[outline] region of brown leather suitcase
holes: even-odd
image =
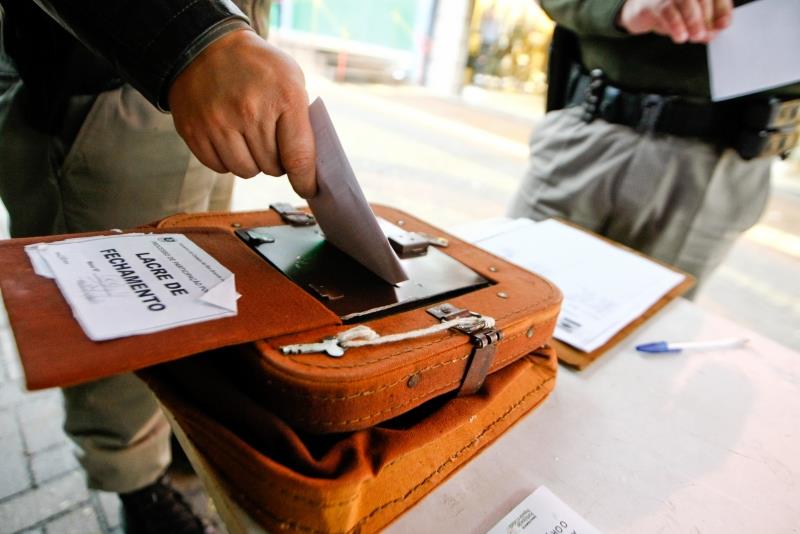
[[[82,332],[53,281],[34,274],[22,246],[42,239],[11,240],[0,244],[0,285],[30,388],[66,385],[138,369],[230,494],[267,531],[338,532],[375,532],[415,503],[545,398],[555,385],[556,354],[548,345],[560,307],[561,294],[551,283],[394,209],[374,206],[377,215],[414,234],[449,246],[427,250],[437,266],[455,267],[432,276],[446,281],[431,294],[413,292],[404,302],[396,288],[375,285],[361,272],[353,285],[318,287],[295,272],[282,273],[279,261],[269,262],[258,248],[295,235],[310,236],[285,222],[276,211],[180,215],[169,217],[148,229],[154,232],[183,232],[234,273],[241,297],[237,316],[145,335],[92,343]],[[492,326],[467,333],[449,329],[384,345],[349,348],[340,359],[321,354],[283,354],[281,347],[320,340],[358,326],[368,326],[383,336],[442,326],[461,310],[494,319]],[[320,251],[317,239],[308,255],[322,259],[322,281],[336,280],[343,262]],[[429,273],[418,278],[418,265],[430,265],[417,248],[404,262],[413,275],[410,283],[429,284]],[[297,224],[308,220],[306,214],[289,214]],[[354,308],[344,302],[351,293],[357,295]],[[453,286],[451,272],[464,283]],[[303,261],[289,261],[289,272]]]
[[[546,344],[552,334],[561,302],[560,292],[551,283],[399,211],[375,205],[377,215],[403,229],[403,236],[435,236],[437,242],[450,241],[446,248],[429,246],[424,255],[417,248],[403,262],[413,277],[398,288],[381,281],[358,266],[344,267],[349,260],[324,241],[302,212],[282,215],[299,226],[288,225],[276,211],[174,215],[153,226],[152,232],[183,232],[233,272],[241,296],[238,316],[158,332],[96,343],[85,337],[53,281],[34,274],[22,246],[42,239],[11,240],[0,244],[0,284],[30,388],[68,385],[145,367],[229,345],[240,345],[234,364],[240,374],[240,384],[297,430],[315,433],[334,433],[366,428],[406,412],[435,397],[450,392],[471,393],[477,391],[486,377]],[[439,326],[440,321],[471,313],[494,319],[494,326],[467,333],[450,329],[394,343],[348,349],[340,359],[323,354],[284,354],[280,348],[293,344],[315,342],[363,324],[383,336]],[[273,256],[268,262],[261,252],[275,243],[288,245],[288,268]],[[305,264],[316,261],[317,270],[309,273]],[[338,276],[352,267],[349,280]],[[298,253],[297,242],[309,245]]]
[[[407,214],[384,206],[372,206],[377,216],[397,225],[412,235],[435,236],[437,242],[448,242],[446,249],[429,247],[427,259],[417,251],[402,261],[412,277],[406,284],[418,284],[423,279],[416,264],[435,260],[434,255],[446,256],[478,274],[485,281],[476,283],[467,276],[468,287],[431,298],[415,300],[402,307],[387,309],[384,301],[349,308],[325,294],[358,292],[339,276],[324,277],[325,291],[307,290],[340,316],[334,324],[308,328],[282,336],[271,336],[244,347],[235,364],[240,371],[240,384],[294,428],[311,433],[332,433],[363,429],[392,418],[447,392],[474,393],[486,377],[546,344],[553,334],[562,296],[552,283],[447,234]],[[338,358],[322,354],[284,354],[281,347],[323,340],[360,323],[385,336],[435,326],[440,320],[451,319],[455,310],[469,311],[495,319],[494,329],[470,335],[452,330],[389,344],[351,348]],[[248,230],[256,228],[256,250],[266,249],[304,229],[285,225],[276,210],[250,213],[178,215],[159,222],[159,229],[207,226],[229,229],[247,237]],[[368,275],[359,271],[356,277],[370,295],[393,288],[379,281],[370,287],[365,280]],[[322,257],[323,269],[343,270],[342,259]],[[376,318],[361,312],[371,307],[379,309]],[[314,284],[302,275],[295,277],[308,288]],[[446,270],[445,277],[463,277],[463,273]],[[281,266],[279,254],[272,256],[273,265]],[[339,289],[330,287],[331,281],[342,284]],[[437,262],[432,269],[444,269]]]
[[[240,389],[237,373],[231,373],[230,349],[149,368],[140,372],[173,418],[190,448],[190,457],[198,464],[230,532],[253,532],[251,520],[268,532],[341,533],[375,533],[435,488],[546,398],[555,385],[556,359],[554,350],[544,347],[491,374],[479,394],[450,398],[440,396],[401,416],[360,431],[336,434],[314,435],[300,433],[271,412],[271,408]],[[244,518],[230,500],[245,512]]]

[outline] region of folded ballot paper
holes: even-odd
[[[88,237],[26,246],[26,251],[37,274],[54,280],[86,335],[95,342],[139,334],[150,333],[199,322],[236,315],[238,294],[235,288],[234,274],[182,234],[157,234],[131,233],[127,234]]]
[[[385,236],[360,187],[322,99],[317,98],[308,109],[314,134],[316,149],[316,172],[318,193],[307,201],[328,241],[357,261],[388,283],[395,284],[408,280],[408,276]]]
[[[649,259],[596,237],[587,232],[553,219],[537,222],[527,219],[498,218],[466,224],[450,231],[455,235],[526,269],[549,279],[561,289],[564,298],[554,337],[584,352],[591,352],[602,346],[629,324],[641,316],[667,293],[685,280],[685,275],[663,266]]]

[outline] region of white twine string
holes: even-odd
[[[495,319],[485,316],[470,316],[450,320],[428,327],[402,333],[398,333],[381,336],[371,328],[361,325],[340,333],[335,336],[340,347],[349,348],[378,345],[397,342],[427,336],[453,328],[464,328],[469,330],[495,327]]]

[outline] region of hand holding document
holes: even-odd
[[[718,101],[795,83],[800,81],[800,61],[797,56],[800,46],[800,0],[760,0],[735,8],[731,25],[708,44],[708,59],[712,99]]]
[[[182,234],[151,234],[133,233],[70,239],[51,243],[28,245],[26,251],[37,274],[54,279],[86,335],[94,342],[126,336],[155,332],[188,324],[237,315],[237,297],[234,274]]]
[[[409,279],[399,260],[389,244],[363,194],[341,144],[322,100],[318,98],[311,105],[309,111],[315,139],[317,159],[316,171],[318,192],[308,203],[328,241],[363,265],[388,283],[395,284]]]
[[[608,243],[581,230],[552,219],[536,223],[529,219],[495,219],[471,224],[455,230],[455,234],[513,263],[549,279],[561,289],[564,299],[554,337],[584,352],[590,352],[602,346],[627,325],[640,316],[665,294],[684,280],[684,276],[643,257]]]

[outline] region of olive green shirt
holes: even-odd
[[[554,21],[576,33],[584,66],[588,69],[601,68],[611,82],[628,90],[709,98],[710,93],[706,46],[701,44],[676,44],[669,38],[655,34],[631,35],[616,25],[617,16],[625,0],[540,0],[541,6]],[[774,90],[768,93],[800,97],[800,83]]]

